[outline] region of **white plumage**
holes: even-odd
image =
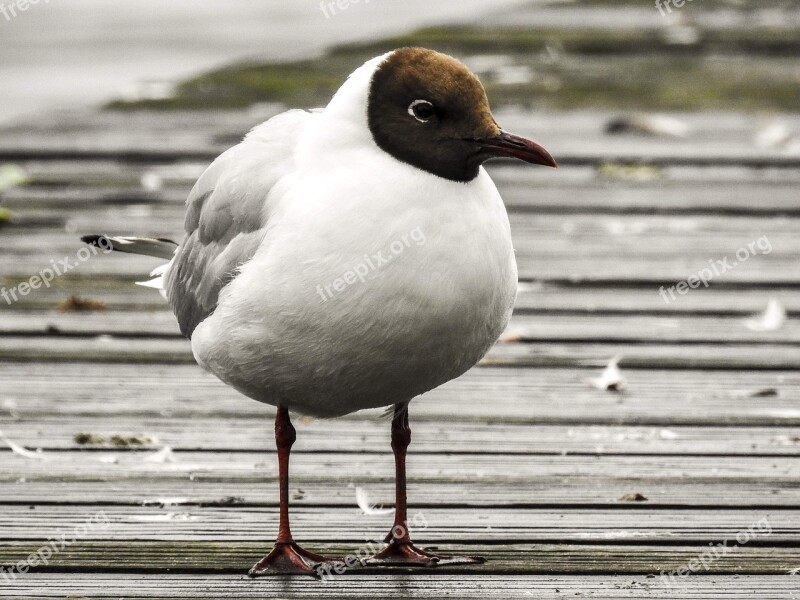
[[[506,212],[496,188],[485,171],[468,184],[447,180],[402,163],[375,146],[366,124],[368,82],[380,58],[365,64],[350,77],[323,112],[287,112],[256,128],[241,145],[222,156],[209,170],[230,187],[254,185],[241,179],[257,176],[259,165],[273,177],[276,164],[284,170],[271,187],[262,189],[263,209],[268,214],[258,250],[220,294],[215,311],[195,328],[191,345],[198,363],[250,398],[314,416],[333,416],[407,400],[463,373],[478,361],[502,332],[511,314],[517,275]],[[399,240],[404,250],[325,301],[318,291],[378,252],[389,255]],[[421,231],[425,242],[405,244],[402,239]],[[226,159],[229,153],[246,162]],[[275,154],[289,151],[290,157]]]

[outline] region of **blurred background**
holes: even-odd
[[[14,16],[0,16],[1,121],[44,108],[88,105],[116,100],[115,107],[147,103],[160,107],[226,107],[273,100],[304,106],[322,104],[344,75],[363,59],[402,43],[433,46],[459,55],[487,81],[494,103],[556,108],[655,108],[665,110],[793,110],[800,92],[798,56],[800,5],[793,0],[691,0],[678,9],[670,0],[653,1],[465,0],[339,0],[339,4],[319,1],[233,0],[228,2],[132,0],[109,7],[101,0],[43,0]],[[222,68],[237,62],[246,62],[247,68]]]

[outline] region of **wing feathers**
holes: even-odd
[[[170,303],[184,334],[190,337],[196,326],[212,313],[216,307],[220,291],[237,275],[238,269],[253,257],[266,235],[271,202],[279,201],[270,192],[278,181],[296,169],[294,154],[297,140],[313,114],[295,109],[279,115],[254,129],[242,143],[219,156],[200,178],[189,195],[185,222],[186,236],[165,276],[164,283]]]

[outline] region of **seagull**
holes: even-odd
[[[502,130],[491,113],[486,93],[478,78],[456,59],[429,49],[400,48],[366,62],[349,76],[323,110],[289,110],[252,129],[241,143],[220,155],[197,181],[186,202],[185,237],[181,244],[162,239],[92,235],[81,238],[87,243],[168,260],[145,284],[163,291],[199,365],[247,397],[277,407],[275,430],[279,467],[280,506],[278,535],[271,551],[249,571],[251,576],[318,573],[319,567],[335,560],[307,551],[293,540],[289,516],[289,457],[296,435],[289,412],[325,419],[384,406],[392,413],[391,441],[396,467],[395,519],[384,549],[365,561],[364,566],[426,567],[484,562],[481,557],[437,555],[414,545],[407,526],[406,455],[411,438],[408,413],[409,401],[465,373],[487,353],[509,322],[517,288],[517,270],[508,217],[500,195],[482,163],[493,158],[515,158],[535,165],[558,166],[542,145]]]

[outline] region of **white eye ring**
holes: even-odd
[[[432,117],[433,119],[434,114],[427,118],[423,118],[419,116],[416,111],[416,107],[421,105],[426,104],[430,106],[432,110],[434,109],[433,104],[427,100],[419,99],[413,101],[409,106],[408,113],[412,116],[418,121],[424,123],[428,122]]]

